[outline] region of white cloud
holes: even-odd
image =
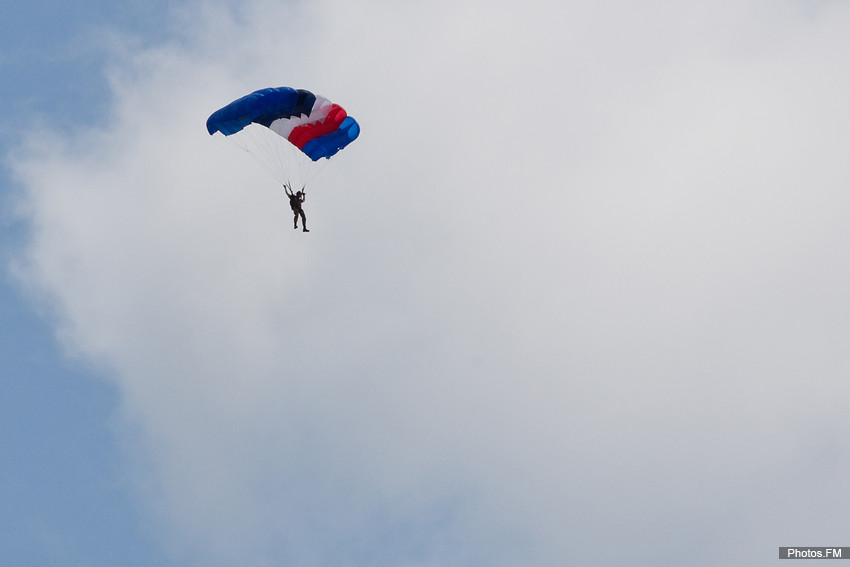
[[[847,434],[840,415],[847,397],[848,274],[842,256],[847,229],[847,10],[838,4],[808,15],[786,2],[708,4],[698,12],[664,1],[636,6],[614,1],[596,5],[539,2],[521,9],[483,4],[314,3],[292,7],[260,2],[236,12],[210,6],[186,16],[186,37],[155,50],[123,50],[113,72],[114,115],[104,130],[81,131],[71,138],[36,132],[16,162],[33,228],[25,275],[54,304],[66,344],[109,372],[122,391],[135,466],[151,477],[145,494],[177,551],[198,564],[472,564],[657,563],[659,550],[687,562],[766,564],[779,545],[833,545],[846,531]],[[274,182],[243,154],[203,129],[208,113],[245,92],[274,84],[299,85],[341,101],[364,130],[309,190],[310,235],[292,231],[287,203]]]

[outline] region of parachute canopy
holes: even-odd
[[[358,124],[342,107],[306,90],[286,87],[277,87],[258,90],[235,101],[213,113],[207,121],[207,128],[210,134],[221,132],[226,136],[234,135],[253,123],[263,126],[283,137],[314,161],[324,158],[330,158],[357,138],[360,130]]]
[[[339,105],[306,90],[286,87],[275,87],[258,90],[238,99],[213,113],[207,120],[207,128],[210,135],[220,132],[229,140],[253,155],[278,181],[304,185],[320,170],[317,162],[323,158],[330,158],[357,138],[360,132],[359,124]]]

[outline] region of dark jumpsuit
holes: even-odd
[[[295,228],[297,228],[297,224],[298,216],[300,215],[302,219],[302,224],[304,229],[306,230],[306,218],[301,205],[302,201],[297,194],[292,194],[288,195],[290,202],[291,209],[292,209],[295,216],[294,218]]]

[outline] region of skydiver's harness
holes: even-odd
[[[301,206],[302,200],[293,192],[291,188],[288,184],[284,184],[284,188],[288,188],[287,195],[289,199],[291,209],[295,212],[301,211],[302,207]],[[302,197],[304,195],[302,187]]]
[[[291,208],[293,211],[297,211],[301,210],[301,202],[299,198],[295,195],[289,195],[290,204]]]

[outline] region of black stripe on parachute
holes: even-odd
[[[312,93],[306,90],[297,89],[297,99],[293,102],[289,96],[284,104],[276,108],[274,104],[269,104],[272,108],[267,112],[254,118],[253,122],[269,127],[276,120],[289,118],[302,115],[309,116],[317,97]],[[272,99],[276,98],[274,94],[268,94]]]

